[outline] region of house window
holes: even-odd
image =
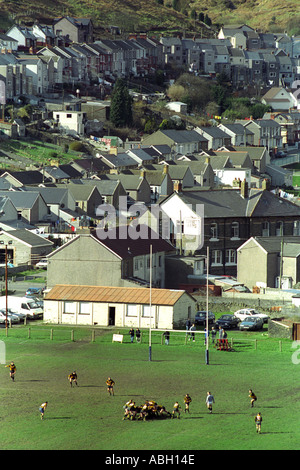
[[[236,250],[234,249],[227,249],[225,255],[225,263],[231,265],[236,265]]]
[[[212,250],[212,257],[211,262],[212,266],[215,265],[222,265],[222,251],[220,250]]]
[[[237,222],[233,222],[231,226],[231,238],[239,238],[239,223]]]
[[[76,310],[76,303],[71,301],[64,301],[63,309],[63,313],[70,314],[75,314]]]
[[[277,221],[276,226],[276,236],[283,236],[284,232],[284,225],[282,221]]]
[[[90,313],[90,303],[88,302],[79,302],[79,314],[84,315],[89,315]]]
[[[72,114],[68,114],[67,113],[66,118],[72,118]]]
[[[150,306],[148,305],[143,305],[142,310],[142,317],[149,317],[150,319],[150,316],[153,317],[153,306],[151,306],[151,310],[150,311]]]
[[[266,221],[262,223],[262,236],[267,237],[269,236],[269,223],[270,222]]]
[[[213,239],[218,239],[218,227],[217,223],[212,223],[210,227],[210,238]]]
[[[137,304],[127,304],[126,316],[135,317],[137,316]]]
[[[293,230],[293,235],[296,236],[300,236],[300,221],[294,221]]]

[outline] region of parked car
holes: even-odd
[[[241,321],[245,320],[247,317],[254,316],[258,317],[262,319],[264,323],[267,323],[269,319],[269,316],[265,314],[263,314],[256,310],[252,308],[244,308],[246,309],[241,309],[235,312],[234,315]]]
[[[26,296],[31,297],[38,296],[36,295],[41,295],[43,291],[43,289],[41,288],[35,287],[31,287],[26,290]]]
[[[19,318],[20,322],[24,322],[26,317],[27,316],[23,313],[19,313],[15,311],[10,308],[8,308],[8,315],[11,315],[15,317]],[[2,309],[4,308],[0,309],[0,312],[3,312],[5,316],[6,314],[6,309]]]
[[[263,319],[255,316],[250,316],[248,317],[240,323],[239,328],[241,331],[246,330],[259,330],[263,328]]]
[[[239,320],[235,315],[231,314],[223,314],[216,322],[216,326],[229,329],[227,328],[234,328],[238,327],[239,321]]]
[[[287,156],[287,152],[283,151],[278,151],[275,155],[275,157],[281,157],[279,158],[285,157]]]
[[[43,299],[37,297],[31,296],[29,296],[31,300],[37,304],[37,305],[43,309],[44,305],[44,303]]]
[[[195,324],[198,325],[205,325],[206,323],[207,312],[205,311],[198,311],[195,316]],[[210,324],[215,322],[215,316],[212,311],[208,311],[208,323]]]
[[[11,324],[16,324],[21,322],[21,321],[20,317],[16,315],[8,309],[7,316],[7,321],[13,323]],[[6,309],[1,309],[0,312],[0,317],[6,321]]]
[[[35,266],[39,268],[43,268],[46,269],[48,265],[48,260],[46,259],[41,259]]]

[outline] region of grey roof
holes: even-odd
[[[118,179],[116,180],[108,180],[102,179],[104,180],[92,179],[93,180],[87,179],[89,180],[81,180],[83,184],[91,184],[96,186],[102,196],[112,196],[117,188],[121,183]]]
[[[9,233],[9,234],[12,238],[16,238],[22,242],[23,242],[33,247],[44,246],[52,246],[53,242],[49,241],[49,240],[38,235],[26,229],[15,229],[5,233]]]
[[[43,183],[43,176],[41,172],[36,170],[30,170],[26,171],[20,171],[18,172],[8,171],[3,174],[2,177],[5,177],[6,175],[7,174],[11,176],[24,185],[39,184]],[[44,181],[49,181],[46,177]]]
[[[69,183],[67,187],[75,201],[82,200],[88,200],[95,188],[95,185],[90,184],[90,185],[79,184]]]
[[[186,191],[178,195],[186,204],[191,204],[194,211],[196,208],[196,204],[200,204],[204,205],[204,213],[205,217],[210,218],[239,217],[269,217],[300,216],[300,207],[286,200],[281,198],[266,190],[250,189],[248,198],[242,198],[239,190],[233,189],[227,190],[210,190],[197,192],[195,191]]]
[[[170,147],[166,144],[155,144],[151,145],[151,147],[158,151],[162,156],[164,155],[168,155],[172,152]]]
[[[7,197],[9,198],[17,209],[22,208],[28,208],[28,209],[32,208],[36,201],[38,197],[38,196],[35,192],[13,191],[0,191],[0,196]]]
[[[213,127],[202,127],[202,126],[198,128],[202,131],[203,131],[209,135],[214,138],[230,138],[230,136],[225,132],[220,129],[220,128],[212,126]]]
[[[186,130],[177,130],[170,129],[166,130],[161,130],[162,133],[171,139],[175,142],[178,143],[183,142],[181,143],[196,142],[202,141],[207,143],[207,139],[197,132],[193,130],[190,131]]]
[[[236,151],[241,152],[247,152],[252,160],[260,160],[265,152],[266,151],[266,147],[250,146],[237,146],[235,147],[234,147]]]
[[[253,237],[255,241],[257,241],[262,247],[265,250],[269,253],[280,253],[283,247],[283,256],[290,257],[296,257],[300,255],[300,237],[286,237],[272,236],[270,237]],[[283,241],[283,246],[282,244]]]
[[[0,65],[15,64],[19,64],[20,62],[16,56],[14,54],[10,53],[5,53],[7,54],[0,54]]]
[[[145,179],[139,175],[121,173],[119,174],[113,174],[103,175],[102,180],[111,180],[120,181],[125,190],[137,190],[143,181]]]
[[[42,174],[44,170],[47,174],[56,179],[69,179],[69,175],[62,170],[61,168],[54,166],[46,166],[48,167],[43,167],[42,171],[41,169]]]
[[[42,196],[46,204],[61,204],[61,202],[65,197],[65,196],[68,191],[67,186],[65,189],[61,187],[29,187],[31,186],[23,188],[27,191],[38,193]],[[24,191],[22,194],[26,194]]]
[[[245,131],[246,133],[247,134],[252,135],[254,134],[250,129],[246,128],[241,124],[237,123],[233,123],[235,124],[221,124],[229,130],[237,135],[244,135]]]
[[[169,175],[172,180],[179,180],[183,179],[187,172],[191,171],[190,167],[189,165],[181,164],[181,162],[176,162],[176,165],[172,160],[172,164],[168,164],[168,171]],[[156,171],[160,174],[162,174],[163,170],[163,165],[161,164],[155,164],[153,165],[145,166],[145,169],[151,171],[155,170]]]
[[[76,17],[76,18],[68,16],[61,16],[63,17],[58,17],[54,18],[54,24],[58,22],[64,18],[68,19],[71,23],[77,27],[79,27],[82,25],[87,26],[92,20],[89,18],[82,18]]]
[[[125,152],[131,156],[132,153],[135,156],[131,157],[135,159],[136,156],[137,161],[143,162],[144,161],[154,160],[154,157],[152,156],[148,153],[142,148],[137,148],[139,149],[130,149]]]
[[[82,175],[79,171],[74,168],[71,164],[63,164],[58,167],[70,178],[80,178]]]
[[[15,42],[19,42],[16,39],[9,36],[5,34],[1,33],[0,34],[0,40]]]
[[[126,153],[120,153],[116,155],[106,155],[102,157],[105,163],[106,160],[110,166],[116,168],[126,166],[137,166],[138,162],[131,157],[131,156]]]
[[[82,158],[84,159],[79,159],[75,160],[73,164],[71,164],[71,166],[76,165],[75,164],[80,167],[83,171],[96,172],[105,171],[109,171],[111,167],[100,158]]]

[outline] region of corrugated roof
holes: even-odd
[[[93,286],[70,285],[57,285],[52,288],[50,292],[46,294],[44,300],[76,301],[97,302],[124,303],[149,304],[150,298],[150,288],[144,288],[113,287]],[[176,303],[186,291],[182,290],[178,290],[160,289],[154,288],[152,290],[151,299],[152,305],[166,305],[171,306],[176,304]]]

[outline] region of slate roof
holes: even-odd
[[[120,257],[122,259],[128,259],[144,255],[150,254],[150,245],[152,245],[152,253],[165,252],[171,252],[176,249],[166,240],[162,238],[148,226],[144,225],[137,225],[137,227],[133,229],[131,238],[130,236],[130,231],[127,233],[128,227],[126,226],[120,227],[116,227],[115,232],[113,228],[109,231],[105,231],[104,229],[98,229],[92,233],[92,236],[103,245]],[[144,238],[133,239],[134,234],[139,232]],[[123,232],[129,235],[123,238]]]
[[[186,191],[177,195],[187,204],[192,205],[194,211],[196,208],[196,204],[204,204],[204,216],[207,218],[244,217],[275,217],[300,216],[300,207],[287,200],[281,198],[266,190],[254,189],[249,189],[249,198],[243,198],[239,190],[235,189],[221,190],[210,190],[198,192],[192,191]],[[174,194],[168,197],[173,197]]]
[[[177,143],[187,143],[203,141],[203,142],[207,142],[207,139],[197,132],[193,130],[190,131],[186,130],[178,130],[169,129],[165,130],[160,130],[160,133],[161,132],[172,140]]]
[[[65,197],[68,192],[68,186],[65,187],[67,188],[57,187],[32,187],[28,186],[30,187],[24,187],[25,191],[35,192],[41,194],[46,204],[61,204],[61,202]],[[20,194],[26,194],[24,192]]]
[[[24,243],[33,247],[43,246],[47,245],[48,246],[52,246],[53,242],[26,229],[15,229],[17,230],[13,230],[4,233],[9,233],[9,236],[17,239]]]
[[[214,138],[223,138],[221,139],[228,138],[226,139],[230,138],[230,135],[220,129],[220,128],[212,126],[213,127],[204,127],[200,126],[199,129]]]
[[[38,198],[38,194],[36,192],[14,191],[0,191],[0,197],[5,197],[9,198],[17,209],[24,208],[28,208],[26,209],[32,208]]]
[[[109,162],[106,164],[110,165],[110,168],[115,168],[127,166],[136,166],[139,164],[136,160],[126,153],[120,153],[116,155],[106,155],[102,157],[106,162]]]
[[[300,254],[300,237],[289,237],[272,236],[268,237],[252,237],[242,245],[246,245],[252,239],[256,241],[266,252],[271,253],[280,253],[283,247],[283,256],[290,257],[298,257]],[[283,245],[281,244],[283,240]]]
[[[123,187],[127,190],[137,190],[143,181],[144,178],[140,176],[140,174],[125,173],[121,173],[119,174],[113,174],[103,175],[103,177],[101,177],[102,181],[107,180],[116,180],[120,181]]]
[[[70,164],[61,164],[63,165],[59,165],[59,167],[63,172],[67,174],[69,178],[81,178],[82,176],[83,175]]]
[[[110,170],[110,166],[101,159],[103,158],[92,158],[94,159],[89,158],[85,158],[83,159],[79,159],[74,161],[74,165],[75,164],[82,168],[82,170],[87,171],[92,171],[97,172],[104,171],[108,171]]]
[[[37,170],[29,170],[27,171],[20,171],[18,172],[8,171],[3,174],[2,177],[6,177],[6,173],[14,178],[19,182],[24,185],[30,185],[39,184],[43,183],[43,177],[45,182],[50,181],[48,178],[44,178],[41,172]]]

